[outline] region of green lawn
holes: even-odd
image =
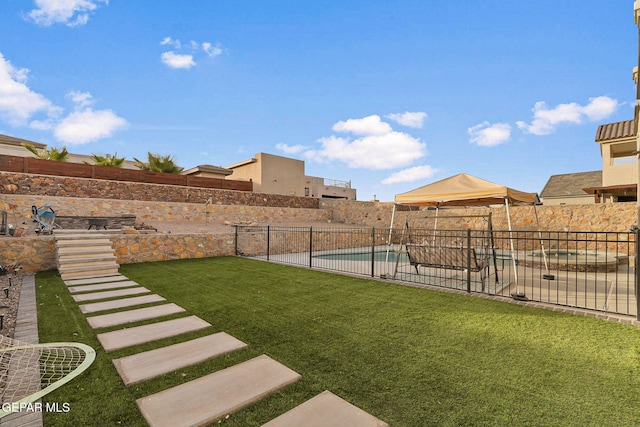
[[[212,329],[106,354],[60,279],[52,272],[37,274],[40,341],[82,341],[97,349],[97,358],[90,370],[46,398],[52,402],[69,402],[72,411],[65,414],[46,414],[45,425],[147,425],[137,411],[136,399],[265,353],[303,375],[301,381],[221,422],[229,426],[258,426],[327,389],[395,427],[480,425],[557,426],[636,426],[640,417],[640,328],[632,326],[467,296],[415,288],[231,257],[124,265],[120,272],[212,324]],[[111,359],[224,330],[248,344],[248,348],[126,389],[112,364]]]

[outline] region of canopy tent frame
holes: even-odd
[[[459,174],[445,179],[396,196],[392,214],[392,221],[389,228],[392,229],[396,211],[398,205],[414,205],[439,208],[447,206],[467,207],[474,206],[488,206],[500,204],[504,204],[506,211],[511,257],[513,266],[515,283],[515,292],[512,297],[519,300],[527,300],[525,293],[521,292],[517,272],[517,264],[515,250],[513,243],[513,232],[509,205],[518,204],[532,205],[534,209],[546,272],[542,277],[547,280],[555,280],[554,276],[549,273],[545,247],[543,241],[536,206],[539,202],[538,194],[534,193],[526,193],[480,179],[467,174]]]

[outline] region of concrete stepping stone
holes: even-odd
[[[130,288],[108,291],[96,292],[92,293],[72,295],[72,298],[77,302],[81,302],[97,300],[117,297],[134,295],[151,292],[151,291],[146,288],[142,287],[138,287],[134,288]]]
[[[135,306],[150,303],[165,301],[165,298],[155,294],[127,298],[103,302],[83,304],[79,306],[80,309],[83,314],[88,314],[108,310]]]
[[[124,288],[128,287],[139,286],[139,284],[133,281],[123,281],[119,282],[115,282],[99,284],[92,285],[88,285],[74,286],[68,287],[69,293],[76,293],[83,292],[104,290]]]
[[[151,319],[183,312],[186,310],[174,303],[159,305],[114,313],[95,316],[86,318],[89,324],[93,329],[109,327],[130,323],[138,321]]]
[[[247,347],[245,343],[224,332],[215,334],[173,345],[113,360],[114,365],[127,386],[185,367],[190,366],[239,349]]]
[[[320,394],[267,423],[261,427],[296,427],[300,426],[311,427],[341,426],[342,427],[390,427],[387,423],[380,420],[368,413],[337,396],[329,391],[325,391]]]
[[[146,397],[137,400],[138,407],[151,427],[198,426],[214,422],[253,403],[282,388],[299,380],[301,375],[267,356],[263,355],[253,359]]]
[[[129,280],[129,278],[119,274],[114,275],[100,276],[87,278],[73,279],[68,279],[63,282],[68,286],[79,285],[102,283],[120,281],[125,280]]]
[[[194,331],[211,326],[209,323],[195,316],[190,316],[182,318],[176,319],[109,332],[98,334],[97,337],[106,352],[113,351],[128,347],[178,335],[185,333]]]

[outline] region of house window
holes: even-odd
[[[309,197],[310,190],[309,187],[305,187],[304,191],[304,195],[305,197]]]

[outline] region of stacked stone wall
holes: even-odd
[[[144,234],[130,235],[124,234],[122,235],[112,235],[111,238],[117,259],[118,264],[160,261],[179,259],[197,258],[235,255],[235,234]]]
[[[102,180],[97,179],[66,177],[8,172],[0,172],[0,194],[22,195],[26,196],[37,195],[97,199],[126,200],[203,204],[209,199],[213,205],[240,205],[318,209],[319,199],[303,197],[257,193],[253,192],[213,189],[157,184]]]
[[[537,216],[541,230],[564,232],[628,232],[637,222],[637,207],[635,203],[607,203],[602,204],[567,205],[561,206],[537,206],[534,211],[534,206],[510,206],[512,230],[538,230]],[[388,228],[392,217],[393,203],[361,202],[334,200],[321,200],[321,208],[333,211],[333,221],[379,228]],[[467,228],[478,229],[482,228],[481,219],[473,218],[446,220],[442,217],[449,215],[469,216],[492,213],[492,221],[494,230],[508,230],[507,211],[503,205],[489,208],[475,208],[441,209],[439,213],[439,228],[449,227],[453,229]],[[427,228],[433,227],[435,211],[416,208],[408,211],[409,207],[404,206],[395,213],[393,227],[403,227],[407,218],[414,227],[422,225]]]
[[[50,236],[20,237],[18,238],[4,237],[0,236],[0,265],[18,264],[22,267],[22,271],[28,273],[49,270],[57,268],[57,262],[54,238]]]
[[[138,234],[134,235],[120,234],[109,235],[119,264],[127,264],[131,263],[161,261],[176,259],[197,258],[235,255],[235,234]],[[23,272],[28,273],[56,269],[57,261],[54,236],[34,236],[13,238],[0,236],[0,265],[17,264],[23,267]]]
[[[326,222],[332,219],[331,210],[322,209],[259,206],[236,204],[225,205],[219,204],[208,205],[203,204],[167,202],[160,199],[153,201],[125,200],[49,196],[15,195],[0,194],[0,209],[8,211],[8,222],[15,225],[25,222],[30,223],[31,213],[31,206],[41,206],[48,203],[57,215],[64,216],[91,217],[125,217],[129,215],[135,215],[137,222],[143,222],[151,225],[155,222],[171,221],[176,222],[204,222],[208,221],[237,223],[252,222],[265,223],[300,222],[313,221]]]

